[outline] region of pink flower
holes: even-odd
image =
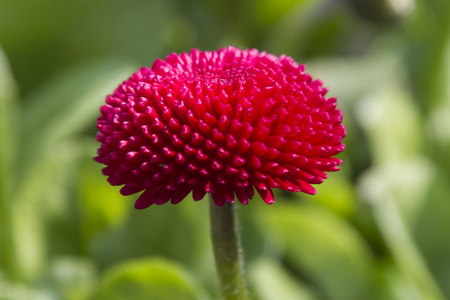
[[[143,191],[134,206],[140,210],[153,204],[178,203],[191,192],[194,200],[200,200],[209,192],[218,206],[234,201],[235,197],[243,204],[247,204],[254,194],[254,187],[266,203],[274,203],[273,188],[315,194],[316,190],[310,184],[320,184],[328,175],[324,172],[337,171],[341,160],[333,157],[345,149],[342,139],[347,132],[342,124],[342,112],[336,108],[336,98],[325,98],[327,91],[319,80],[314,80],[290,57],[283,55],[279,57],[255,49],[245,50],[228,47],[213,51],[200,52],[197,48],[188,53],[171,54],[164,60],[156,60],[151,69],[143,67],[120,85],[112,95],[107,96],[105,105],[101,107],[97,127],[99,131],[96,138],[101,144],[96,161],[106,165],[103,171],[111,185],[124,185],[120,191],[125,196]]]

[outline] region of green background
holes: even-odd
[[[209,235],[207,200],[195,202],[189,197],[177,205],[154,206],[142,211],[132,209],[136,196],[122,197],[118,188],[108,185],[99,165],[92,160],[97,148],[95,122],[105,96],[142,65],[150,66],[155,59],[194,48],[212,50],[229,45],[245,48],[254,47],[278,55],[287,54],[306,66],[306,71],[330,88],[329,96],[337,96],[348,132],[342,168],[318,187],[316,196],[275,191],[276,203],[269,206],[256,196],[247,206],[237,205],[239,225],[246,263],[246,275],[254,300],[353,300],[370,299],[383,300],[450,300],[450,0],[328,0],[216,0],[156,0],[152,1],[86,0],[0,0],[0,300],[195,299],[219,299]]]

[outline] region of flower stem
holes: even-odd
[[[224,300],[245,300],[249,299],[243,274],[243,265],[242,252],[239,246],[234,217],[234,204],[226,202],[222,207],[217,206],[211,198],[210,200],[210,212],[211,234],[216,267],[219,279],[219,284],[221,291]]]

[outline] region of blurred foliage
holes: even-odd
[[[0,0],[0,300],[193,299],[219,299],[209,237],[207,201],[194,202],[190,197],[176,206],[167,205],[136,212],[132,207],[135,197],[121,197],[116,187],[109,186],[101,173],[101,166],[92,161],[97,145],[94,139],[96,116],[105,96],[142,65],[147,65],[171,52],[189,51],[193,46],[208,51],[231,44],[238,47],[253,47],[279,55],[284,53],[305,64],[307,72],[323,80],[330,90],[329,95],[338,97],[348,131],[342,169],[316,188],[319,194],[312,196],[276,191],[276,204],[268,206],[256,198],[247,206],[237,207],[250,289],[255,299],[354,300],[437,300],[450,299],[450,186],[450,122],[450,0],[277,0],[194,0],[112,1]]]

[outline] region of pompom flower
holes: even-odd
[[[102,170],[111,185],[124,185],[120,190],[124,196],[144,191],[135,203],[135,208],[142,209],[154,204],[178,203],[191,192],[194,200],[200,200],[210,192],[215,203],[220,207],[226,202],[234,202],[235,197],[244,205],[254,196],[254,188],[266,203],[274,203],[273,188],[313,194],[317,191],[310,184],[320,184],[327,176],[326,172],[337,170],[342,161],[334,156],[345,149],[342,139],[347,132],[342,124],[342,112],[336,108],[336,98],[325,98],[327,91],[319,80],[314,80],[290,57],[283,55],[279,57],[255,49],[245,50],[228,47],[213,51],[202,52],[195,48],[190,53],[170,54],[163,60],[157,59],[151,68],[143,67],[120,85],[112,95],[107,96],[105,105],[101,107],[97,125],[98,131],[96,138],[101,144],[96,161],[107,166]]]

